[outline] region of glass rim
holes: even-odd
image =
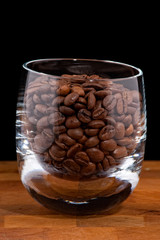
[[[30,72],[38,74],[42,76],[49,76],[53,78],[60,78],[61,76],[49,74],[39,71],[34,70],[28,67],[29,64],[31,63],[43,61],[59,61],[63,60],[68,61],[66,60],[75,62],[78,61],[84,61],[97,62],[110,63],[123,66],[126,67],[130,67],[132,69],[137,71],[137,74],[128,77],[114,78],[105,78],[101,79],[101,80],[110,81],[108,80],[116,81],[125,80],[129,80],[137,78],[141,76],[143,76],[143,71],[139,68],[132,65],[117,61],[109,60],[90,59],[83,58],[44,58],[40,59],[37,59],[28,61],[23,64],[22,67],[26,70]],[[95,80],[99,80],[100,79],[93,79]],[[67,77],[66,78],[67,80]]]

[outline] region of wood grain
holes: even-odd
[[[17,169],[17,162],[5,161],[0,162],[0,240],[73,240],[97,240],[142,240],[140,239],[148,240],[160,240],[160,161],[144,161],[140,181],[137,187],[128,199],[123,203],[116,210],[109,214],[103,213],[98,215],[84,216],[73,216],[65,215],[46,209],[34,200],[32,198],[25,189],[22,184]]]

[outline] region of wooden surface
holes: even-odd
[[[28,193],[23,186],[18,175],[16,162],[0,162],[0,240],[79,240],[83,239],[84,240],[133,240],[160,240],[160,161],[145,161],[143,164],[143,169],[139,184],[130,197],[124,202],[120,206],[117,211],[109,215],[105,214],[86,216],[66,216],[46,209],[34,200]]]

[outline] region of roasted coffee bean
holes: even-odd
[[[62,134],[58,136],[58,141],[61,142],[65,143],[67,146],[71,146],[75,144],[77,142],[75,140],[71,138],[66,134]]]
[[[83,129],[81,128],[76,128],[72,129],[69,129],[67,132],[68,135],[73,139],[77,140],[82,138],[83,134]]]
[[[125,127],[123,123],[119,122],[117,122],[115,126],[115,138],[118,139],[122,139],[124,137],[125,133]]]
[[[79,96],[84,96],[85,94],[85,93],[82,87],[76,85],[72,87],[71,91],[74,92],[78,93]]]
[[[115,127],[112,125],[108,125],[104,127],[100,130],[99,134],[99,138],[104,141],[105,140],[107,140],[113,138],[115,134]]]
[[[41,96],[41,100],[47,104],[47,103],[51,103],[51,102],[55,96],[54,94],[42,94]]]
[[[83,147],[82,144],[77,143],[72,146],[70,148],[67,153],[67,157],[71,158],[75,156],[74,155],[78,152],[81,151]]]
[[[115,160],[112,156],[109,155],[105,158],[107,158],[110,166],[112,166],[116,165],[116,161]]]
[[[93,93],[91,91],[88,95],[88,109],[90,110],[94,108],[96,103],[96,99]]]
[[[113,109],[116,105],[117,100],[116,99],[113,95],[107,95],[103,100],[103,104],[104,108],[108,110],[109,111]]]
[[[85,147],[88,148],[95,147],[98,143],[99,145],[99,140],[97,136],[93,136],[93,137],[88,138],[86,142],[85,143]]]
[[[41,131],[45,128],[49,126],[48,116],[45,116],[43,117],[37,121],[37,130],[40,131]]]
[[[41,101],[40,97],[36,94],[33,95],[33,100],[35,104],[37,104],[41,103]]]
[[[68,171],[80,172],[80,166],[72,159],[67,159],[63,161],[63,167]]]
[[[106,117],[107,113],[107,111],[103,108],[99,108],[95,109],[92,113],[92,118],[95,119],[104,119]]]
[[[96,165],[94,163],[90,162],[89,161],[88,165],[83,167],[81,171],[81,174],[84,176],[88,176],[92,175],[95,171],[96,169]]]
[[[64,105],[69,106],[70,106],[76,102],[79,97],[79,94],[77,92],[73,92],[71,93],[65,97],[64,101]]]
[[[117,101],[116,109],[118,114],[121,114],[119,115],[123,114],[123,102],[122,98],[119,98]]]
[[[110,116],[106,116],[103,120],[106,124],[115,126],[116,124],[116,122],[114,118]]]
[[[65,106],[60,106],[59,109],[60,112],[65,115],[70,115],[68,116],[75,114],[75,110],[72,109],[72,108]]]
[[[116,159],[126,157],[127,155],[127,150],[125,146],[117,146],[117,148],[112,152],[114,153],[112,153],[114,158]]]
[[[63,85],[59,87],[56,92],[58,94],[56,95],[66,96],[70,91],[70,87],[67,85]]]
[[[128,128],[126,128],[125,132],[125,136],[129,136],[133,133],[134,129],[133,125],[131,123]]]
[[[40,112],[40,113],[45,114],[47,109],[47,106],[43,104],[36,104],[35,109]]]
[[[88,123],[88,127],[92,128],[96,128],[97,130],[97,128],[101,128],[105,126],[105,125],[104,121],[100,120],[94,120]]]
[[[76,128],[80,127],[81,123],[76,116],[77,115],[72,115],[74,116],[67,117],[65,124],[67,128]]]
[[[52,144],[51,148],[49,149],[49,153],[52,158],[54,159],[54,156],[58,158],[62,158],[65,157],[66,153],[66,151],[61,148],[56,144]]]
[[[97,148],[90,148],[86,150],[87,155],[88,155],[92,162],[101,162],[104,158],[104,153],[100,150]]]
[[[117,140],[117,144],[121,146],[123,146],[130,145],[132,142],[134,140],[128,137],[124,137],[124,138]]]
[[[64,101],[65,98],[62,96],[57,96],[57,97],[53,99],[52,104],[52,106],[57,106],[61,105]]]
[[[133,124],[134,126],[137,125],[140,119],[140,111],[141,110],[137,109],[133,116]]]
[[[87,83],[83,83],[82,86],[85,88],[92,88],[98,90],[102,90],[103,88],[104,87],[100,84],[91,82],[85,82]]]
[[[34,139],[34,150],[35,150],[40,153],[42,153],[51,146],[53,138],[51,139],[46,136],[43,134],[44,135],[40,134],[37,134]]]
[[[79,109],[78,115],[77,115],[79,120],[84,123],[89,123],[91,120],[91,112],[86,109],[81,109],[80,111]]]
[[[112,91],[108,89],[104,90],[101,90],[96,92],[95,95],[95,96],[103,99],[105,96],[113,94],[112,93]]]
[[[55,134],[59,134],[67,132],[66,131],[66,127],[63,125],[59,125],[61,126],[54,126],[53,129],[53,133]]]
[[[78,139],[78,142],[82,144],[86,143],[85,142],[88,138],[84,135],[83,134],[82,138]]]
[[[75,158],[74,158],[77,163],[82,166],[88,166],[90,160],[87,154],[85,153],[87,152],[79,151],[81,152],[77,152],[75,155]]]
[[[58,112],[56,112],[51,114],[50,114],[48,118],[49,123],[56,126],[59,125],[60,125],[65,122],[65,117],[62,113]]]
[[[132,122],[132,116],[130,114],[128,115],[123,118],[123,122],[126,127],[128,127]]]
[[[115,140],[114,139],[110,139],[108,140],[102,141],[100,144],[100,148],[104,153],[108,151],[114,151],[117,146],[117,144]]]
[[[93,129],[87,128],[89,129],[85,129],[85,134],[89,136],[96,136],[98,134],[99,130],[100,129]]]
[[[102,162],[103,169],[104,171],[108,170],[110,166],[109,163],[108,158],[107,160],[106,156]]]

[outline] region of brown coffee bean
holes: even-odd
[[[33,95],[33,100],[35,104],[37,104],[41,103],[41,101],[40,97],[36,94]]]
[[[101,90],[96,92],[95,95],[95,96],[103,99],[105,96],[113,94],[112,93],[112,91],[108,89],[104,90]]]
[[[101,162],[104,158],[104,153],[100,150],[97,148],[90,148],[86,150],[87,155],[88,155],[92,162]]]
[[[124,137],[125,133],[125,127],[123,123],[119,122],[117,122],[115,126],[115,138],[118,139],[122,139]]]
[[[93,93],[91,91],[88,95],[88,110],[90,110],[94,108],[96,103],[96,99]]]
[[[132,122],[132,116],[130,114],[128,115],[123,118],[123,122],[127,128]]]
[[[99,138],[104,141],[105,140],[112,139],[110,138],[114,137],[115,133],[115,127],[112,125],[108,125],[104,127],[100,130],[99,134]]]
[[[107,95],[103,100],[103,104],[104,108],[108,110],[109,111],[113,109],[116,105],[117,100],[116,99],[113,95]]]
[[[68,151],[67,153],[67,157],[71,158],[75,156],[73,155],[77,154],[75,153],[81,151],[83,147],[83,146],[84,145],[77,143],[72,146],[71,147]]]
[[[81,171],[81,174],[84,176],[88,176],[92,175],[95,171],[96,169],[96,165],[94,163],[90,162],[89,163],[88,165],[83,167]]]
[[[82,144],[86,143],[85,142],[88,138],[84,135],[83,134],[82,138],[78,139],[78,142]]]
[[[76,116],[77,115],[72,115],[74,116],[67,117],[65,124],[67,128],[78,128],[81,124],[81,123]]]
[[[47,115],[49,115],[53,113],[53,112],[57,112],[58,110],[58,108],[56,107],[47,107],[46,112]]]
[[[51,139],[46,136],[41,134],[37,134],[34,139],[34,150],[40,152],[38,153],[42,153],[51,146],[53,137],[52,139]]]
[[[47,106],[42,104],[36,104],[35,109],[41,113],[44,114],[46,114]]]
[[[92,88],[98,90],[102,90],[103,88],[104,87],[100,84],[92,82],[87,82],[85,83],[84,83],[81,85],[85,88]]]
[[[121,115],[122,113],[123,115],[123,102],[122,98],[118,98],[116,107],[117,113]]]
[[[85,152],[81,151],[79,153],[78,151],[75,155],[75,158],[74,158],[77,163],[82,166],[88,166],[90,160],[88,156]]]
[[[133,139],[128,137],[124,137],[124,138],[117,140],[117,144],[121,146],[131,145],[130,144],[132,143]]]
[[[83,109],[84,109],[87,107],[83,104],[79,103],[75,103],[74,105],[74,109],[78,111],[78,110]]]
[[[115,160],[112,156],[109,155],[105,158],[107,158],[110,166],[115,166],[116,165],[116,161]]]
[[[117,144],[115,140],[111,139],[103,141],[100,143],[100,149],[104,152],[110,151],[114,151],[117,146]]]
[[[85,129],[85,134],[89,136],[96,136],[98,134],[99,130],[100,129]]]
[[[104,121],[100,120],[94,120],[88,123],[88,127],[92,128],[96,128],[96,129],[104,127],[105,125]]]
[[[68,135],[73,139],[77,140],[82,138],[83,134],[83,129],[81,128],[76,128],[72,129],[69,129],[67,132]]]
[[[126,147],[122,146],[117,146],[117,148],[112,152],[114,153],[112,153],[114,158],[119,159],[117,158],[122,158],[126,156],[127,156],[127,151]]]
[[[108,170],[110,166],[109,163],[108,158],[107,160],[106,156],[102,162],[103,169],[104,171]]]
[[[85,143],[85,147],[88,148],[95,147],[99,142],[99,140],[97,136],[95,136],[88,138],[88,139]]]
[[[51,157],[53,157],[54,160],[54,156],[60,158],[65,157],[66,153],[66,151],[61,148],[56,144],[54,144],[56,143],[52,144],[51,148],[49,149],[49,153]]]
[[[85,93],[82,87],[75,85],[74,87],[73,85],[71,91],[74,92],[78,93],[79,96],[84,96],[85,94]]]
[[[41,94],[46,93],[48,93],[50,90],[50,84],[45,84],[41,85],[38,89],[37,92]]]
[[[132,115],[136,112],[136,108],[131,106],[127,106],[127,113]]]
[[[55,134],[59,134],[67,132],[66,131],[66,127],[63,125],[59,125],[61,126],[54,126],[53,129],[53,133]]]
[[[69,106],[70,106],[76,102],[79,97],[79,94],[77,92],[73,92],[71,93],[65,97],[64,101],[64,105]]]
[[[41,118],[37,121],[37,129],[38,131],[42,131],[44,127],[45,128],[49,126],[48,116],[45,116]]]
[[[133,116],[133,124],[134,126],[137,125],[140,120],[140,111],[138,108]]]
[[[59,95],[66,96],[70,91],[70,87],[67,85],[63,85],[59,87],[56,92],[58,96]]]
[[[60,125],[65,122],[65,117],[62,113],[58,112],[53,112],[55,113],[50,114],[48,118],[48,120],[51,125],[56,125],[54,126]]]
[[[51,103],[51,102],[55,96],[54,94],[42,94],[41,96],[41,100],[47,104],[47,103]]]
[[[67,171],[73,171],[78,173],[79,171],[80,173],[80,166],[72,159],[66,159],[65,161],[64,159],[63,166]]]
[[[62,96],[56,96],[58,97],[54,98],[51,105],[53,106],[57,106],[61,105],[64,101],[65,98]]]
[[[68,146],[71,146],[75,144],[77,142],[66,134],[64,133],[62,134],[60,134],[57,139],[57,142],[62,143]]]
[[[79,109],[78,115],[77,115],[79,120],[84,123],[89,123],[91,120],[91,112],[86,109],[81,109],[80,111]]]
[[[129,136],[133,133],[134,129],[133,125],[131,123],[129,126],[125,131],[125,136]]]
[[[72,109],[72,108],[65,106],[60,106],[59,109],[60,112],[65,115],[70,115],[68,116],[75,114],[75,110]]]
[[[41,134],[43,135],[41,136],[43,136],[48,140],[46,141],[50,141],[52,143],[54,140],[54,135],[51,129],[49,128],[44,128]]]
[[[103,108],[99,108],[95,109],[92,113],[92,118],[95,119],[104,119],[106,117],[107,113],[107,111]]]

